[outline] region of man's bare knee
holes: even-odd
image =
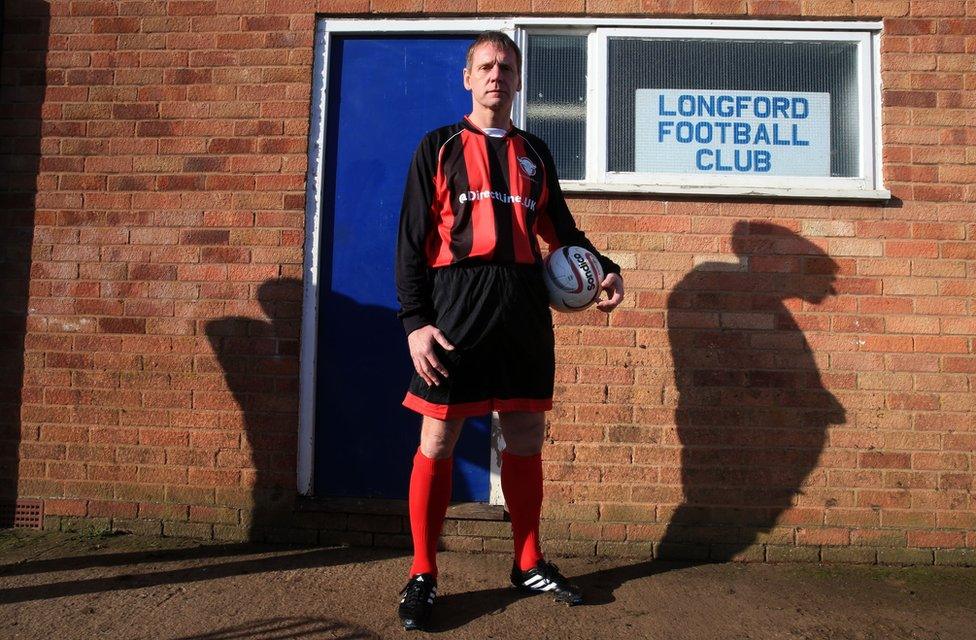
[[[451,456],[461,430],[463,419],[442,420],[424,416],[421,429],[420,446],[421,453],[428,458],[437,459],[443,459]]]
[[[506,449],[511,454],[522,456],[532,456],[540,453],[542,448],[545,436],[545,412],[501,412],[499,416]]]

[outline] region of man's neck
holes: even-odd
[[[486,109],[474,109],[468,117],[471,122],[482,130],[492,128],[508,130],[512,123],[509,112],[497,112]]]

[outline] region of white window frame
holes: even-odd
[[[622,27],[595,25],[582,33],[578,29],[557,29],[551,23],[519,28],[520,42],[524,52],[530,34],[587,35],[587,100],[585,177],[580,180],[561,180],[564,191],[583,193],[587,192],[746,196],[775,196],[797,198],[846,198],[872,200],[886,200],[891,196],[881,183],[880,114],[880,74],[876,72],[880,25],[873,23],[840,23],[844,29],[837,29],[838,23],[794,23],[747,21],[711,21],[707,29],[700,23],[649,21],[647,25]],[[609,171],[607,167],[608,61],[608,41],[614,37],[651,39],[780,40],[835,41],[852,42],[857,46],[859,99],[858,110],[859,145],[858,177],[814,177],[643,173]],[[525,92],[518,99],[519,125],[525,127]],[[527,71],[527,63],[523,61],[523,72]]]

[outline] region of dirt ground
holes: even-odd
[[[84,638],[198,640],[439,637],[488,639],[529,638],[620,638],[687,639],[976,640],[976,569],[744,564],[703,565],[563,558],[559,567],[585,588],[590,604],[570,609],[557,605],[545,596],[521,597],[506,585],[510,559],[503,555],[440,554],[441,578],[431,634],[402,631],[395,617],[395,603],[410,560],[400,551],[369,549],[272,547],[118,535],[87,535],[0,530],[0,638]]]

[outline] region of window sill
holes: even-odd
[[[883,202],[891,199],[891,192],[885,189],[866,190],[793,187],[698,186],[684,185],[656,185],[612,183],[592,183],[568,181],[561,183],[562,191],[572,194],[646,194],[720,196],[749,198],[760,197],[837,200],[857,200]]]

